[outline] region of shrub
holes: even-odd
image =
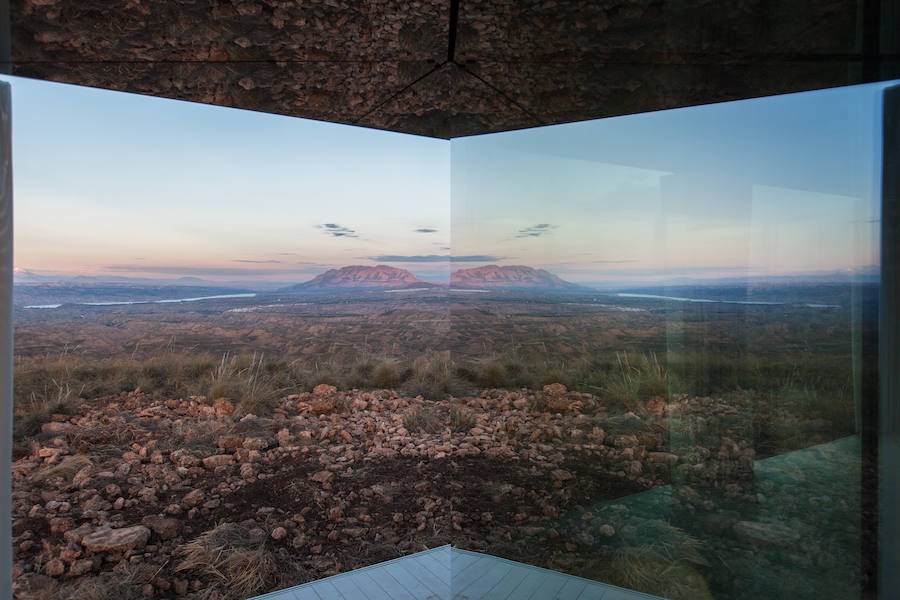
[[[463,388],[462,383],[455,374],[449,351],[428,353],[415,359],[412,368],[412,376],[404,383],[403,390],[410,395],[420,395],[427,399],[438,400],[445,398],[449,394],[458,394]]]
[[[477,381],[480,386],[487,388],[500,388],[508,386],[508,374],[504,365],[500,362],[495,360],[487,363],[481,369],[478,374]]]
[[[609,376],[604,390],[611,400],[627,410],[638,410],[644,401],[654,396],[668,396],[668,383],[666,371],[660,364],[654,353],[632,357],[625,353],[617,354],[617,367]]]
[[[373,387],[383,389],[389,389],[398,385],[401,381],[399,366],[395,361],[383,361],[374,367],[371,373],[371,383]]]

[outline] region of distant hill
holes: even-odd
[[[434,285],[419,279],[409,271],[385,265],[369,266],[354,265],[341,268],[328,270],[309,281],[288,287],[281,290],[286,292],[295,291],[340,290],[366,288],[366,289],[381,288],[429,287]]]
[[[451,273],[450,282],[451,287],[460,288],[493,288],[524,289],[550,291],[576,291],[586,289],[581,286],[564,280],[545,270],[520,265],[510,266],[487,265],[468,269],[461,269]]]

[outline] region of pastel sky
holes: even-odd
[[[38,273],[170,277],[194,276],[208,279],[304,281],[332,266],[377,263],[380,256],[449,256],[449,146],[439,140],[361,128],[4,76],[12,85],[15,225],[14,258],[16,268]],[[448,260],[418,264],[423,275],[438,279],[448,278]]]
[[[455,268],[492,263],[540,266],[579,283],[650,281],[668,278],[804,274],[861,270],[877,263],[881,83],[592,121],[447,141],[5,76],[12,86],[15,219],[15,264],[18,269],[46,275],[114,275],[165,278],[189,276],[222,281],[303,281],[333,266],[383,263],[409,269],[424,279],[446,280],[451,252]]]
[[[525,264],[544,267],[569,280],[591,284],[700,278],[807,275],[869,271],[878,263],[881,151],[881,91],[887,84],[875,84],[673,110],[459,139],[452,144],[452,246],[455,254],[494,255],[501,264]]]

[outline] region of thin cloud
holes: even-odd
[[[414,263],[457,262],[496,262],[502,260],[502,257],[483,255],[451,256],[449,255],[383,255],[379,256],[366,257],[376,262],[389,263],[401,263],[405,262]]]
[[[293,275],[309,273],[309,269],[285,269],[263,268],[221,267],[188,267],[166,266],[153,266],[137,264],[125,264],[121,265],[111,265],[104,267],[106,271],[123,272],[129,272],[176,276],[242,276]]]
[[[500,257],[488,255],[468,255],[466,256],[452,256],[450,260],[453,262],[497,262],[505,259],[504,257]]]
[[[282,263],[278,260],[261,260],[239,259],[234,259],[233,262],[244,263],[261,264]]]
[[[638,261],[635,259],[627,259],[623,260],[597,260],[591,262],[594,264],[618,264],[633,263]]]
[[[401,262],[430,263],[431,262],[449,262],[451,259],[449,255],[383,255],[379,256],[367,257],[371,260],[382,263]]]
[[[437,229],[422,227],[424,228],[419,228],[415,230],[415,232],[422,233],[434,233],[439,231]]]
[[[323,230],[323,232],[332,236],[333,237],[339,237],[358,238],[359,236],[356,230],[334,223],[326,223],[321,225],[317,225],[316,227]]]
[[[557,226],[545,223],[541,223],[533,226],[527,227],[519,230],[515,237],[520,238],[539,237],[550,233],[552,230],[557,228]]]

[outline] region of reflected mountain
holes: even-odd
[[[509,266],[488,265],[479,267],[458,270],[452,273],[450,283],[451,287],[467,289],[480,288],[567,292],[588,291],[584,287],[564,280],[545,270],[521,265]]]

